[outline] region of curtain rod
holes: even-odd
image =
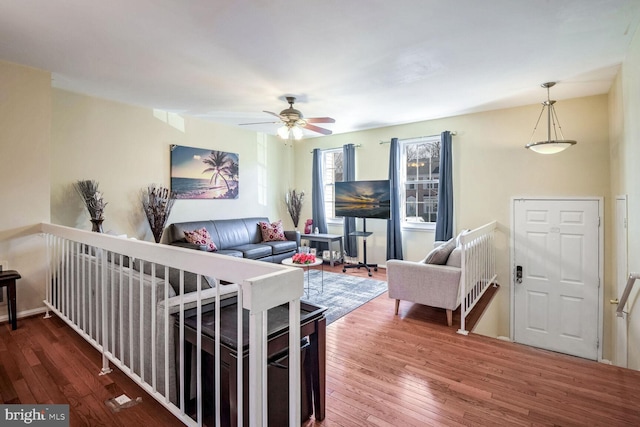
[[[326,151],[339,149],[344,147],[335,147],[333,148],[328,148],[320,149],[320,151]],[[357,148],[361,147],[361,144],[355,144],[354,147]],[[313,153],[313,150],[309,152],[312,153]]]
[[[441,134],[433,134],[435,135],[431,135],[416,137],[399,139],[399,141],[411,140],[415,139],[430,138],[434,137],[441,136]],[[380,141],[380,144],[390,144],[391,141]],[[450,131],[450,134],[453,136],[457,135],[457,131]]]

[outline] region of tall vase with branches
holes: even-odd
[[[288,191],[285,196],[285,202],[289,213],[293,222],[295,228],[297,229],[303,204],[304,198],[304,192],[293,189]]]
[[[175,193],[171,192],[168,188],[151,184],[143,191],[142,198],[142,205],[151,229],[155,242],[159,244],[163,231],[172,208],[175,201]]]
[[[79,180],[74,183],[74,187],[81,197],[89,213],[92,224],[92,231],[102,232],[102,223],[104,220],[104,212],[105,208],[108,203],[104,200],[103,195],[99,190],[99,185],[97,181],[93,180]]]

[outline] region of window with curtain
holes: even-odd
[[[324,192],[325,214],[328,221],[337,222],[341,222],[342,218],[335,218],[334,202],[335,198],[334,183],[336,182],[343,181],[343,155],[342,148],[334,149],[322,151],[323,178],[324,186]]]
[[[440,142],[440,136],[400,140],[402,159],[401,181],[402,213],[403,224],[418,225],[429,227],[435,226],[438,206]]]

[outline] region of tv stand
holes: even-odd
[[[372,232],[366,232],[366,219],[362,217],[363,225],[363,231],[356,231],[349,233],[350,236],[363,237],[363,261],[356,264],[346,265],[345,263],[343,266],[343,272],[346,272],[346,268],[356,268],[358,269],[363,268],[367,270],[369,278],[372,276],[371,269],[372,267],[376,271],[378,271],[378,264],[373,264],[367,263],[367,257],[366,240],[369,236],[373,234]]]

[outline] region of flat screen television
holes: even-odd
[[[342,217],[371,218],[384,219],[388,219],[391,217],[390,202],[390,180],[370,180],[368,181],[351,181],[335,182],[335,217]]]

